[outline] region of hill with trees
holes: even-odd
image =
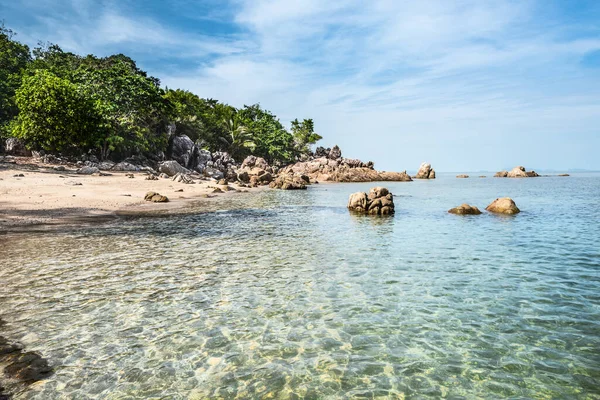
[[[134,155],[157,159],[164,158],[170,137],[174,135],[186,135],[199,147],[211,152],[226,151],[238,161],[249,155],[261,157],[273,164],[288,164],[310,153],[310,147],[322,138],[314,130],[313,119],[293,120],[289,131],[274,114],[257,104],[237,108],[210,98],[202,98],[187,90],[163,88],[159,80],[139,68],[134,60],[121,53],[102,58],[92,55],[83,56],[62,50],[57,44],[41,44],[32,50],[15,39],[15,33],[1,24],[0,29],[0,139],[19,138],[28,149],[76,157],[83,154],[92,154],[101,160],[111,159],[115,161]]]

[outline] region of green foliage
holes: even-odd
[[[65,79],[60,78],[48,71],[40,70],[33,75],[24,78],[22,85],[16,92],[16,104],[19,110],[18,118],[13,124],[13,134],[27,142],[30,147],[43,149],[49,151],[72,151],[76,149],[84,150],[92,146],[100,132],[99,128],[101,120],[92,102],[79,87]]]
[[[134,61],[124,55],[116,55],[101,59],[90,56],[83,59],[77,70],[73,74],[73,80],[83,88],[87,96],[95,101],[95,106],[102,118],[105,134],[96,145],[101,149],[101,155],[103,159],[112,151],[117,150],[123,153],[137,153],[147,151],[155,151],[164,149],[167,143],[166,128],[167,120],[170,113],[169,104],[163,97],[164,91],[160,88],[158,79],[147,76],[145,72],[138,69]]]
[[[232,107],[228,115],[226,115],[222,122],[223,129],[227,135],[221,137],[222,140],[231,156],[235,159],[240,160],[251,153],[256,146],[253,140],[253,134],[248,127],[244,125],[242,120],[235,109]]]
[[[179,89],[175,90],[167,90],[164,96],[166,100],[170,103],[172,112],[171,120],[176,126],[176,130],[177,134],[183,134],[188,136],[194,142],[200,139],[204,139],[204,125],[202,119],[203,113],[206,107],[205,102],[196,95],[188,91]]]
[[[322,136],[314,132],[314,124],[312,119],[304,119],[301,123],[296,119],[291,122],[291,128],[295,143],[297,151],[300,153],[306,153],[310,151],[310,146],[314,144],[318,141],[322,139]]]
[[[268,111],[261,109],[259,103],[251,106],[246,106],[238,111],[238,115],[253,134],[253,141],[256,146],[253,152],[254,155],[265,158],[269,163],[280,162],[285,163],[293,161],[295,153],[294,142],[293,136],[285,129],[275,115]]]
[[[23,72],[31,60],[29,47],[13,40],[15,33],[9,29],[5,28],[4,24],[0,24],[0,137],[7,133],[8,124],[17,116],[18,109],[15,103],[15,93],[21,84],[21,80]]]
[[[184,134],[211,151],[227,151],[239,161],[248,154],[260,156],[272,163],[287,163],[310,151],[310,146],[322,138],[314,132],[313,120],[292,121],[291,131],[287,131],[275,115],[256,104],[238,109],[213,99],[205,99],[185,90],[162,90],[160,81],[138,68],[134,60],[122,54],[101,58],[90,55],[84,57],[62,50],[57,44],[41,43],[33,51],[33,59],[28,47],[13,40],[14,33],[2,25],[0,29],[0,134],[10,131],[26,141],[29,146],[54,151],[85,151],[95,148],[103,159],[112,153],[121,156],[146,152],[155,153],[166,150],[167,140],[166,129],[168,124],[175,123],[177,134]]]

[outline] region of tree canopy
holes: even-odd
[[[156,155],[166,150],[169,134],[174,133],[167,127],[175,125],[175,135],[186,135],[199,146],[211,151],[226,151],[239,160],[249,154],[263,157],[270,162],[289,163],[309,152],[312,145],[322,138],[314,132],[313,119],[293,120],[289,132],[275,115],[258,104],[237,108],[210,98],[202,98],[187,90],[162,88],[158,79],[149,75],[137,66],[135,61],[123,54],[100,58],[93,55],[81,56],[64,50],[56,44],[41,43],[31,51],[29,47],[14,40],[15,33],[2,25],[0,29],[0,134],[15,136],[22,139],[29,148],[60,152],[93,152],[102,158],[148,153]]]

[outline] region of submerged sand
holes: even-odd
[[[76,168],[68,168],[64,171],[55,171],[51,165],[28,164],[23,162],[15,164],[0,163],[0,231],[33,226],[49,226],[68,223],[91,222],[114,219],[120,216],[159,213],[178,212],[192,201],[209,197],[214,200],[237,193],[241,190],[260,190],[259,188],[253,189],[239,188],[235,183],[228,186],[238,190],[222,193],[212,193],[217,188],[224,188],[213,181],[200,181],[194,185],[176,182],[170,179],[146,180],[147,172],[111,172],[106,176],[76,174]],[[157,192],[168,197],[170,201],[166,203],[151,203],[144,200],[144,195],[149,191]]]

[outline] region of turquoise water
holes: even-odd
[[[349,193],[370,188],[375,184],[314,185],[305,192],[267,191],[255,194],[237,194],[222,204],[198,202],[190,215],[167,218],[135,219],[82,229],[5,237],[0,252],[0,315],[7,323],[1,333],[48,357],[56,372],[50,379],[20,390],[17,399],[72,399],[334,398],[565,398],[600,399],[600,174],[577,174],[568,178],[492,179],[441,177],[434,181],[384,184],[395,194],[396,215],[390,218],[351,216],[345,208]],[[448,209],[467,201],[483,210],[495,197],[511,196],[523,212],[515,216],[459,216],[447,214]]]

